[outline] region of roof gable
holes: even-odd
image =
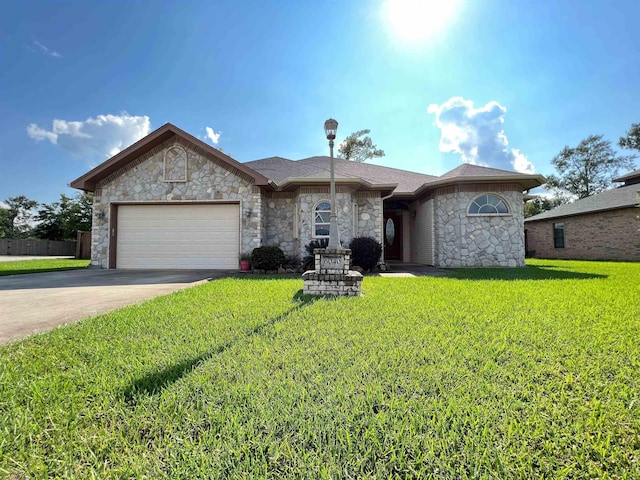
[[[149,151],[173,137],[178,137],[185,141],[202,150],[207,154],[228,165],[230,169],[236,169],[253,179],[255,185],[268,185],[268,179],[264,176],[193,136],[171,124],[167,123],[93,169],[71,182],[71,187],[87,191],[93,191],[99,181],[115,173]]]

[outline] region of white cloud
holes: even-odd
[[[41,43],[33,40],[33,44],[37,46],[40,50],[43,53],[49,56],[51,56],[57,58],[62,58],[61,54],[55,51],[51,50]]]
[[[441,105],[433,104],[429,105],[428,112],[436,116],[435,125],[441,129],[440,151],[447,153],[459,153],[464,163],[468,163],[493,167],[508,170],[515,170],[522,173],[533,173],[535,169],[534,165],[519,150],[508,148],[508,140],[504,132],[503,125],[507,109],[494,100],[482,107],[475,109],[473,101],[458,97],[452,97]]]
[[[79,157],[83,157],[90,161],[107,157],[113,156],[148,134],[150,130],[150,120],[148,116],[132,116],[126,113],[118,115],[99,115],[94,118],[88,118],[84,121],[69,121],[58,119],[53,119],[51,131],[31,123],[27,128],[28,136],[37,141],[47,140]]]
[[[216,133],[213,129],[213,128],[207,126],[205,129],[206,131],[206,135],[214,145],[219,143],[219,139],[221,135],[221,132]]]
[[[9,207],[9,205],[4,202],[0,201],[0,209],[8,209]]]

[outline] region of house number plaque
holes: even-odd
[[[340,255],[325,255],[327,254],[321,256],[320,269],[338,270],[342,270],[344,266],[344,256]]]

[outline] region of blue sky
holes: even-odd
[[[371,0],[283,1],[119,2],[7,0],[0,21],[0,200],[22,194],[42,202],[56,201],[60,193],[74,194],[67,184],[141,136],[169,122],[210,143],[207,126],[220,149],[242,162],[276,155],[293,159],[329,153],[322,122],[331,116],[339,121],[338,140],[356,130],[369,128],[375,144],[387,153],[377,164],[440,175],[466,161],[502,168],[551,174],[550,160],[566,145],[574,145],[590,134],[601,134],[614,142],[635,122],[640,122],[639,1],[540,0],[459,0],[447,18],[438,21],[439,3],[426,1],[422,7]],[[407,19],[394,23],[392,11],[408,12]]]

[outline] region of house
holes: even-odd
[[[275,157],[241,163],[171,124],[166,124],[72,182],[71,187],[94,193],[92,244],[92,264],[107,268],[238,268],[239,256],[263,245],[278,245],[288,255],[302,257],[311,239],[329,237],[329,157],[314,157],[296,161]],[[465,164],[439,177],[369,164],[335,159],[337,216],[341,240],[346,246],[353,236],[371,236],[383,243],[385,259],[447,267],[466,266],[524,266],[523,191],[542,184],[544,177]]]
[[[541,258],[635,261],[640,261],[640,212],[639,208],[640,170],[636,170],[613,180],[617,182],[623,182],[622,186],[599,193],[533,216],[525,220],[526,248],[530,255]]]

